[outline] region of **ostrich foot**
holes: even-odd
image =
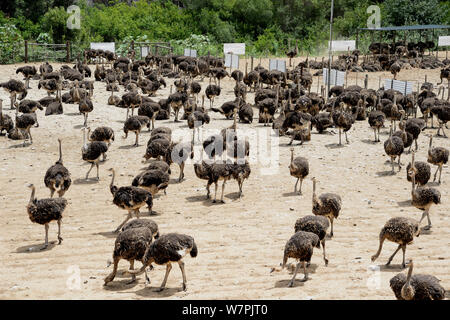
[[[431,224],[426,226],[422,229],[428,231],[429,230],[433,227],[432,226]]]
[[[132,279],[125,283],[128,285],[132,284],[136,282],[136,277],[133,277]]]
[[[40,249],[41,251],[47,249],[48,248],[48,244],[44,244]]]
[[[187,291],[187,287],[185,283],[182,284],[183,291]]]
[[[58,245],[60,245],[62,243],[63,239],[62,237],[58,237]]]
[[[288,287],[293,287],[294,283],[295,282],[291,280],[288,285]]]
[[[155,292],[162,292],[164,289],[164,287],[161,287],[157,289],[156,288]]]

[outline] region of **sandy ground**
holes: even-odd
[[[177,184],[178,167],[174,164],[171,182],[166,195],[158,195],[154,202],[155,215],[151,217],[157,222],[162,233],[175,232],[188,234],[194,237],[199,249],[198,258],[185,258],[189,290],[181,291],[181,272],[175,264],[169,278],[166,290],[160,293],[153,291],[163,281],[165,266],[157,266],[150,274],[153,283],[145,288],[143,275],[133,284],[126,284],[128,278],[120,275],[105,288],[102,281],[113,268],[106,268],[107,260],[111,259],[115,238],[111,232],[125,218],[125,211],[113,205],[109,185],[111,177],[107,169],[113,167],[117,170],[116,185],[127,186],[143,166],[141,162],[149,135],[147,131],[141,133],[141,145],[133,148],[134,134],[124,141],[122,128],[126,110],[108,106],[105,84],[95,82],[94,110],[89,116],[89,125],[93,128],[102,125],[112,126],[117,138],[108,151],[108,160],[100,165],[100,182],[83,180],[89,165],[81,160],[83,116],[78,115],[78,105],[64,105],[64,115],[47,117],[42,112],[38,113],[40,128],[31,128],[35,144],[22,148],[21,142],[0,137],[1,162],[0,169],[0,298],[5,299],[345,299],[394,299],[388,280],[401,271],[401,251],[395,258],[390,268],[383,265],[398,245],[387,241],[378,260],[373,265],[370,259],[378,247],[378,233],[388,219],[399,216],[421,219],[421,212],[409,204],[411,185],[406,179],[405,167],[397,175],[387,175],[390,169],[382,143],[372,144],[373,132],[366,121],[357,122],[349,133],[350,144],[337,148],[338,135],[312,133],[312,141],[295,147],[295,154],[308,157],[310,165],[310,176],[318,178],[318,194],[331,191],[342,195],[343,207],[335,224],[334,239],[327,241],[327,252],[330,262],[325,268],[321,250],[315,249],[310,268],[310,280],[304,283],[299,280],[304,276],[299,272],[294,288],[286,288],[293,271],[270,274],[270,269],[281,264],[285,243],[293,233],[296,219],[311,213],[312,183],[310,179],[305,180],[302,196],[293,194],[295,180],[289,173],[290,154],[287,137],[280,137],[279,160],[270,174],[259,163],[251,162],[252,173],[244,185],[244,198],[237,199],[238,186],[234,180],[228,183],[225,192],[226,204],[214,204],[205,199],[205,182],[196,177],[191,163],[185,168],[185,181]],[[30,222],[26,210],[30,192],[26,185],[32,183],[37,186],[37,198],[46,198],[50,194],[43,181],[45,172],[58,158],[57,137],[63,140],[64,165],[70,170],[73,183],[66,195],[69,204],[63,215],[62,245],[52,245],[45,251],[38,250],[44,240],[44,227]],[[442,176],[443,182],[438,188],[442,195],[442,203],[431,208],[432,231],[421,235],[406,250],[407,259],[414,259],[416,273],[431,274],[439,278],[444,288],[450,288],[449,244],[450,226],[449,213],[450,173],[446,165]],[[403,70],[397,78],[423,81],[426,74],[433,83],[439,82],[439,70]],[[211,112],[212,120],[206,129],[221,129],[232,124],[220,114]],[[216,106],[233,98],[234,81],[226,80]],[[14,73],[18,65],[0,66],[0,81],[22,78]],[[426,161],[428,138],[422,133],[419,140],[419,150],[415,160]],[[388,72],[369,74],[369,87],[377,89],[379,78],[392,78]],[[40,99],[47,94],[37,88],[37,81],[32,81],[28,99]],[[156,125],[174,128],[186,128],[186,122],[174,123],[173,118],[169,121],[158,121]],[[2,90],[0,96],[4,101],[4,113],[14,115],[9,108],[9,96]],[[433,144],[450,148],[450,139],[436,137]],[[55,243],[57,231],[56,222],[50,225],[49,239]],[[156,100],[168,96],[170,86],[157,92]],[[239,124],[239,128],[263,128],[256,120],[252,125]],[[122,260],[118,270],[126,270],[130,264]],[[356,83],[355,73],[348,76],[349,84]],[[405,166],[410,160],[410,154],[401,158]],[[380,139],[385,140],[388,133],[385,128]],[[362,85],[363,74],[359,74],[359,84]],[[253,92],[247,97],[253,101]],[[313,88],[318,84],[315,76]],[[430,129],[425,134],[437,132]],[[143,216],[149,216],[144,208]]]

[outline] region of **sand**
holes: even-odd
[[[395,299],[388,282],[390,278],[402,271],[400,251],[389,268],[383,265],[398,245],[387,241],[378,260],[374,264],[369,260],[378,248],[378,233],[388,219],[399,216],[420,219],[422,212],[410,205],[411,185],[406,179],[406,165],[410,160],[410,154],[402,156],[403,169],[395,175],[387,175],[391,168],[382,143],[372,144],[373,132],[366,121],[357,122],[349,132],[350,144],[337,148],[338,135],[312,133],[312,141],[295,147],[295,154],[309,158],[310,176],[318,179],[318,193],[333,192],[341,195],[343,203],[339,218],[335,222],[333,239],[327,241],[328,267],[324,265],[321,250],[315,249],[310,270],[310,281],[301,282],[302,272],[298,274],[294,287],[286,288],[293,272],[291,268],[278,273],[270,273],[271,268],[280,266],[286,241],[293,235],[296,218],[311,214],[312,182],[309,178],[303,183],[303,196],[293,194],[295,179],[289,175],[289,137],[280,137],[279,159],[270,175],[259,162],[251,164],[252,174],[244,184],[244,197],[239,200],[237,182],[228,182],[225,191],[225,204],[214,204],[205,198],[205,181],[196,178],[192,164],[186,165],[184,182],[178,183],[178,167],[173,164],[171,180],[166,195],[158,195],[154,202],[155,215],[150,217],[158,223],[161,233],[178,232],[194,236],[199,252],[197,258],[185,258],[188,283],[186,293],[181,290],[181,272],[175,264],[162,293],[154,292],[163,280],[166,267],[157,265],[150,275],[152,283],[145,288],[143,274],[135,284],[126,284],[129,278],[121,275],[120,271],[128,269],[129,263],[123,260],[119,263],[119,275],[105,288],[102,281],[113,269],[106,264],[112,256],[115,237],[111,232],[124,219],[126,212],[113,205],[109,187],[111,166],[117,170],[116,185],[127,186],[143,166],[141,162],[149,135],[147,131],[141,133],[139,147],[133,147],[134,133],[124,141],[122,128],[126,110],[106,105],[109,94],[105,89],[105,83],[95,82],[94,109],[88,120],[91,128],[106,124],[114,129],[117,138],[109,149],[107,161],[100,164],[100,181],[83,181],[89,165],[81,160],[83,116],[78,115],[78,105],[64,104],[64,115],[45,117],[43,112],[38,112],[40,128],[31,128],[34,142],[31,146],[21,147],[22,142],[0,137],[1,162],[0,169],[0,299]],[[450,172],[447,164],[443,170],[441,185],[429,183],[440,190],[442,203],[431,208],[432,230],[421,234],[406,250],[407,260],[414,259],[416,273],[431,274],[439,278],[446,289],[450,287],[449,246],[450,242],[449,199]],[[46,171],[58,158],[57,137],[62,138],[64,163],[71,173],[73,183],[66,195],[69,204],[64,213],[61,245],[56,245],[57,227],[55,222],[50,224],[49,238],[53,243],[46,251],[38,250],[44,241],[44,226],[31,223],[25,210],[31,191],[25,186],[31,182],[36,186],[38,199],[50,196],[43,180]],[[401,70],[398,80],[413,80],[439,82],[439,70],[415,70]],[[416,161],[426,161],[428,139],[425,134],[436,133],[436,129],[429,129],[420,135]],[[234,99],[233,91],[234,81],[228,79],[223,82],[223,90],[215,105]],[[210,113],[212,120],[205,129],[220,129],[233,124],[218,113]],[[23,78],[14,72],[19,65],[2,65],[0,69],[0,81]],[[377,89],[379,78],[392,78],[389,72],[369,73],[369,87]],[[39,99],[46,95],[45,91],[37,89],[37,81],[32,81],[27,99]],[[186,129],[186,122],[174,123],[173,118],[168,121],[157,121],[155,125]],[[7,93],[1,90],[4,112],[12,116]],[[435,137],[434,145],[450,148],[450,139]],[[255,108],[256,119],[252,125],[239,124],[239,128],[261,129]],[[157,92],[156,100],[167,97],[170,86]],[[348,76],[348,84],[356,83],[355,73]],[[387,138],[387,129],[382,129],[381,141]],[[250,93],[247,100],[253,102],[254,94]],[[362,85],[363,74],[359,74],[359,84]],[[142,209],[143,216],[148,217],[147,209]],[[206,79],[202,84],[203,91],[208,83]],[[313,92],[318,83],[314,77]]]

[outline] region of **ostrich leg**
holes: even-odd
[[[58,219],[57,223],[58,225],[58,242],[59,240],[58,244],[61,244],[63,239],[61,236],[61,219]]]
[[[178,260],[178,263],[182,273],[183,282],[182,287],[183,285],[183,291],[186,291],[187,289],[187,282],[185,272],[184,266],[184,262],[180,260],[179,262]]]
[[[113,233],[115,233],[119,232],[119,231],[132,216],[131,211],[129,211],[127,216],[125,220],[115,229]]]
[[[295,279],[299,269],[301,262],[299,262],[296,267],[295,271],[294,272],[293,278],[291,280],[288,285],[288,287],[293,287]]]
[[[86,175],[86,181],[88,179],[90,171],[91,171],[95,164],[93,163],[91,163],[91,166]]]
[[[46,249],[48,246],[48,235],[49,225],[47,222],[45,225],[45,241],[44,246],[40,249],[42,250]]]
[[[163,281],[159,289],[158,289],[155,291],[162,292],[160,291],[164,290],[168,277],[169,274],[172,268],[171,264],[169,261],[166,266],[166,273]]]
[[[131,284],[135,282],[136,280],[136,275],[132,274],[132,276],[131,280],[126,283],[127,284]],[[129,270],[134,270],[134,260],[133,258],[130,262],[130,266]]]
[[[402,245],[403,257],[402,263],[402,267],[404,268],[406,267],[405,258],[406,249],[406,245]]]
[[[390,264],[392,260],[400,249],[402,248],[402,245],[399,245],[398,247],[392,255],[388,260],[388,263],[387,261],[386,265],[390,265]]]

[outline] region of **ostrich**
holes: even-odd
[[[52,72],[53,72],[53,67],[46,61],[45,63],[41,64],[39,68],[39,73],[40,71],[41,76],[43,76]]]
[[[23,66],[25,67],[21,67],[16,70],[16,74],[21,73],[22,73],[26,80],[25,81],[25,85],[26,89],[31,89],[29,86],[29,82],[30,78],[37,74],[37,70],[35,66]]]
[[[166,135],[157,134],[157,135],[152,136],[147,145],[146,151],[144,157],[147,160],[152,158],[156,158],[160,160],[166,157],[171,144],[170,138]]]
[[[298,157],[294,158],[294,148],[290,148],[291,154],[291,161],[289,167],[290,171],[290,175],[297,178],[297,180],[294,189],[294,193],[297,193],[297,185],[300,179],[300,187],[299,192],[300,196],[302,194],[301,189],[303,180],[308,176],[309,172],[309,164],[307,159],[303,157]]]
[[[84,127],[88,126],[87,125],[87,122],[88,114],[93,111],[94,107],[92,101],[88,98],[86,97],[80,101],[79,104],[79,112],[84,115]]]
[[[447,138],[447,136],[444,130],[444,124],[445,126],[448,121],[450,121],[450,105],[437,105],[439,106],[435,106],[430,109],[431,114],[433,114],[437,116],[439,124],[439,127],[437,132],[437,136],[440,136],[440,132],[442,129],[443,136]]]
[[[432,205],[441,203],[441,196],[440,191],[434,188],[420,187],[416,188],[415,177],[418,172],[415,167],[414,156],[415,154],[413,150],[412,155],[412,166],[409,172],[407,172],[411,175],[412,183],[412,188],[411,193],[412,199],[411,201],[412,205],[419,209],[424,211],[419,223],[420,224],[426,215],[427,216],[428,222],[428,226],[425,227],[424,230],[428,230],[432,227],[430,218],[429,211]]]
[[[104,280],[105,287],[109,282],[113,281],[117,272],[119,262],[122,258],[130,262],[130,270],[134,270],[134,264],[135,260],[141,261],[143,264],[143,258],[151,243],[153,238],[151,230],[146,227],[142,227],[138,228],[130,228],[122,232],[117,236],[113,253],[113,270]],[[130,281],[127,284],[135,283],[137,277],[133,274]],[[146,270],[144,268],[146,278],[149,282]]]
[[[150,245],[146,251],[143,260],[143,265],[140,270],[135,271],[129,270],[128,272],[133,275],[137,275],[142,274],[147,266],[151,266],[153,262],[159,265],[166,265],[166,271],[164,279],[160,287],[157,291],[161,291],[164,290],[170,271],[172,267],[171,263],[177,262],[182,272],[183,282],[183,290],[187,291],[187,284],[183,259],[188,253],[194,258],[198,255],[198,249],[193,237],[187,235],[175,233],[167,233],[169,234],[162,235],[152,243]],[[148,278],[147,282],[151,282]]]
[[[330,236],[333,237],[333,223],[335,218],[337,219],[339,215],[342,206],[342,202],[341,197],[337,194],[331,193],[327,193],[321,194],[317,199],[316,192],[316,178],[314,177],[312,178],[313,184],[312,209],[312,213],[315,215],[325,216],[330,220],[331,226]]]
[[[131,218],[133,212],[139,219],[140,208],[146,205],[148,206],[149,212],[152,212],[153,201],[153,197],[151,193],[147,191],[140,188],[134,186],[118,187],[114,185],[115,171],[112,167],[108,170],[112,172],[112,179],[110,185],[110,191],[113,196],[113,203],[120,208],[128,211],[128,214],[125,220],[118,226],[114,232],[117,233],[125,224]]]
[[[136,107],[142,104],[142,97],[137,91],[132,91],[127,93],[122,96],[122,100],[124,104],[124,105],[127,109],[126,119],[128,119],[129,115],[129,108],[131,108],[132,109],[131,114],[133,117],[135,107]]]
[[[374,134],[375,138],[374,142],[380,142],[380,128],[384,126],[385,116],[385,115],[380,109],[379,111],[379,106],[377,102],[377,110],[374,110],[369,113],[368,120],[370,127],[374,130]]]
[[[95,165],[97,169],[97,175],[96,179],[99,180],[99,165],[100,157],[103,155],[104,160],[107,157],[104,155],[108,150],[108,146],[105,142],[95,141],[88,144],[86,142],[86,129],[84,126],[82,130],[83,132],[83,139],[82,156],[82,160],[89,162],[91,166],[86,175],[86,180],[88,180],[89,174],[92,169]]]
[[[325,239],[327,230],[329,226],[329,222],[327,218],[323,216],[317,216],[310,215],[297,219],[294,229],[295,233],[302,231],[314,233],[318,236],[323,248],[323,256],[326,267],[328,264],[328,259],[326,258],[325,245]],[[309,263],[306,265],[309,266]]]
[[[113,129],[109,127],[105,126],[100,126],[102,127],[98,127],[90,134],[91,130],[89,126],[87,129],[88,131],[87,135],[90,142],[97,141],[102,141],[108,144],[108,148],[111,144],[113,140],[114,141],[115,137]]]
[[[39,110],[43,110],[43,106],[37,101],[25,99],[20,102],[18,106],[18,111],[25,114],[31,114],[35,117],[36,127],[39,127],[39,124],[37,118],[36,112],[39,108]]]
[[[151,121],[152,125],[152,129],[154,129],[155,125],[154,124],[155,119],[160,109],[160,105],[156,102],[145,102],[139,107],[138,111],[138,115],[141,116],[147,116]]]
[[[144,171],[155,170],[160,170],[164,172],[166,172],[170,175],[171,174],[171,170],[169,164],[167,164],[167,162],[159,160],[151,160],[149,165],[143,169]]]
[[[169,166],[173,163],[176,163],[179,167],[179,171],[180,171],[179,175],[178,182],[182,182],[184,178],[184,169],[186,161],[190,156],[193,151],[194,145],[195,128],[192,135],[192,140],[189,142],[182,142],[174,144],[174,143],[170,144],[170,145],[165,156],[166,161]]]
[[[273,118],[277,109],[278,109],[279,91],[279,87],[277,84],[275,99],[267,98],[263,100],[258,102],[257,106],[259,109],[259,117],[260,121],[258,122],[264,122],[264,127],[265,125],[266,127],[269,122],[273,122]]]
[[[207,87],[205,91],[206,98],[207,97],[210,101],[210,108],[212,108],[214,104],[214,101],[215,97],[220,95],[221,91],[221,90],[220,86],[214,85],[210,83]],[[210,81],[211,83],[211,78]]]
[[[220,108],[215,108],[211,107],[211,111],[216,112],[218,112],[222,114],[227,118],[225,119],[229,119],[233,116],[234,112],[235,109],[239,109],[241,99],[242,98],[238,97],[236,99],[232,101],[228,101],[223,104]]]
[[[249,164],[247,160],[243,163],[239,163],[239,162],[234,163],[234,165],[232,175],[233,179],[237,181],[238,182],[239,192],[239,199],[242,198],[243,194],[243,182],[248,178],[251,173],[251,169]]]
[[[404,150],[404,146],[402,138],[395,136],[392,135],[392,124],[390,127],[390,133],[389,137],[384,143],[384,149],[387,155],[391,158],[392,174],[396,173],[395,172],[394,167],[394,161],[396,157],[398,157],[398,161],[399,171],[401,170],[401,165],[400,161],[401,155],[402,154]]]
[[[45,186],[50,189],[50,197],[53,198],[54,192],[57,190],[59,197],[63,197],[65,193],[69,188],[71,184],[70,172],[68,170],[63,164],[62,155],[62,151],[61,140],[62,139],[58,138],[59,148],[59,157],[58,161],[47,170],[44,179]]]
[[[3,101],[4,100],[0,99],[0,135],[4,129],[7,133],[14,128],[14,123],[10,116],[8,115],[4,115],[2,111],[2,105]]]
[[[288,258],[293,258],[299,261],[295,269],[293,277],[289,283],[287,287],[293,287],[296,276],[301,264],[304,271],[304,276],[303,281],[308,281],[308,274],[306,270],[306,266],[305,262],[308,263],[310,262],[313,252],[314,247],[320,248],[320,242],[319,238],[315,233],[302,231],[298,231],[288,240],[285,246],[284,253],[283,261],[281,269],[273,268],[270,272],[276,271],[280,271],[284,269],[286,265]]]
[[[397,75],[401,70],[401,66],[399,62],[397,61],[395,62],[391,65],[389,70],[394,76],[394,80],[396,80]]]
[[[114,91],[116,90],[111,90],[111,94],[108,99],[108,105],[113,105],[117,106],[120,102],[121,100],[118,96],[114,95]],[[117,90],[118,92],[118,89]]]
[[[175,113],[175,117],[174,122],[179,122],[178,117],[179,111],[181,107],[185,105],[188,100],[188,96],[186,92],[177,92],[170,95],[169,95],[168,99],[168,103]]]
[[[122,227],[121,232],[125,231],[129,229],[137,228],[141,228],[144,227],[150,230],[154,239],[158,239],[160,235],[158,226],[156,222],[150,219],[133,219],[127,223]]]
[[[429,164],[425,162],[419,161],[415,161],[414,165],[417,171],[417,173],[415,177],[415,182],[418,186],[422,186],[426,185],[429,180],[431,176],[431,169]],[[407,177],[407,181],[410,182],[412,181],[411,177],[409,173],[412,166],[409,162],[408,165],[406,169]]]
[[[290,50],[286,52],[286,54],[289,59],[289,67],[292,67],[292,59],[297,56],[298,52],[298,42],[296,39],[296,42],[295,49],[290,49]]]
[[[335,112],[332,112],[333,122],[334,122],[336,127],[338,127],[339,131],[339,143],[340,147],[342,145],[341,140],[341,134],[342,130],[344,131],[347,144],[349,143],[349,141],[347,135],[347,131],[349,131],[353,123],[355,122],[357,114],[353,115],[349,112],[342,109],[344,104],[345,103],[341,102],[339,104],[339,111]]]
[[[406,121],[405,131],[413,136],[413,139],[415,143],[415,149],[417,152],[418,148],[418,144],[417,141],[419,136],[421,132],[425,127],[425,122],[423,119],[411,118]],[[410,149],[411,151],[411,146]]]
[[[391,261],[399,250],[402,249],[403,253],[403,258],[402,267],[405,268],[406,267],[405,258],[406,247],[408,244],[412,244],[415,236],[418,237],[420,233],[419,224],[416,220],[410,218],[400,217],[396,217],[388,220],[382,229],[379,235],[379,239],[380,243],[377,253],[370,258],[373,263],[379,256],[381,252],[383,244],[386,239],[390,241],[398,244],[398,247],[393,254],[388,260],[386,265],[390,265]]]
[[[27,90],[23,82],[22,82],[18,80],[12,79],[6,82],[0,83],[0,87],[3,87],[5,91],[9,93],[10,95],[10,108],[12,109],[16,108],[14,106],[16,101],[16,97],[18,93],[19,95],[19,100],[23,100],[27,95]]]
[[[38,84],[38,89],[40,89],[42,88],[47,91],[48,96],[50,96],[52,94],[57,92],[58,90],[58,81],[55,79],[48,79],[44,80],[40,80]]]
[[[21,134],[24,135],[25,131],[31,142],[32,145],[33,141],[31,134],[30,129],[35,123],[35,119],[33,115],[31,114],[23,114],[19,116],[18,115],[18,108],[16,108],[15,121],[16,119],[16,128],[23,133]],[[25,138],[23,145],[24,147],[25,145],[26,139]]]
[[[427,162],[437,166],[436,172],[435,172],[433,181],[436,181],[436,176],[438,171],[440,172],[439,175],[439,179],[438,183],[440,184],[441,183],[441,179],[442,169],[443,165],[448,163],[449,155],[449,150],[447,149],[442,147],[438,147],[432,148],[432,135],[430,135],[430,140],[429,145]]]
[[[124,130],[125,135],[122,139],[127,139],[129,131],[134,132],[136,136],[136,138],[134,146],[139,146],[139,135],[142,129],[143,129],[146,125],[150,132],[150,120],[147,116],[143,116],[137,115],[139,116],[132,116],[128,118],[127,119],[124,124],[123,130]]]
[[[287,113],[281,129],[284,133],[290,128],[294,129],[293,130],[291,138],[289,145],[291,145],[296,137],[300,136],[302,141],[301,141],[300,145],[302,145],[304,141],[305,136],[303,132],[306,130],[310,135],[310,130],[312,118],[311,114],[300,112],[293,111],[295,112],[289,112]]]
[[[170,177],[168,173],[160,170],[149,170],[139,174],[134,178],[132,182],[132,186],[141,188],[150,192],[154,197],[162,189],[166,194],[166,189],[169,184]]]
[[[411,149],[414,138],[412,134],[406,131],[406,125],[405,121],[401,121],[399,124],[399,126],[400,130],[393,133],[393,136],[396,136],[401,138],[403,142],[404,146],[404,150],[405,149],[409,147]]]
[[[439,284],[440,280],[432,275],[420,274],[412,275],[413,267],[413,261],[411,260],[409,264],[409,269],[406,277],[402,272],[390,279],[390,286],[395,295],[398,300],[445,300],[445,289]]]
[[[227,181],[232,179],[234,170],[233,164],[225,163],[212,163],[209,168],[208,173],[208,184],[207,189],[208,191],[210,186],[213,182],[215,185],[215,193],[213,203],[217,203],[217,195],[218,183],[221,179],[223,181],[222,186],[221,203],[226,203],[223,199],[225,187]]]
[[[54,220],[56,220],[58,225],[58,244],[61,244],[62,240],[61,233],[61,225],[62,215],[67,205],[67,200],[63,198],[59,198],[53,199],[54,198],[41,199],[39,200],[35,198],[35,186],[31,184],[27,186],[32,189],[31,196],[29,202],[27,206],[27,210],[29,217],[32,222],[40,224],[45,226],[45,243],[41,250],[48,248],[48,235],[49,223]]]

